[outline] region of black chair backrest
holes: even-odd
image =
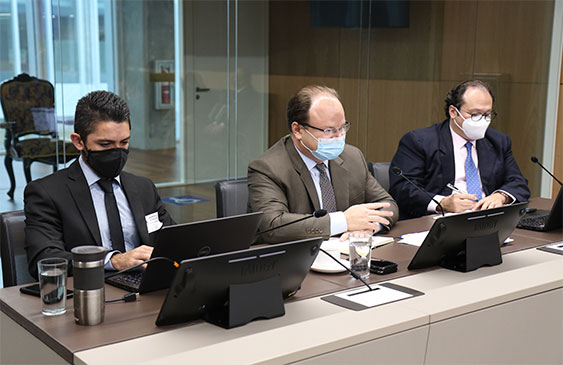
[[[371,173],[376,179],[383,188],[388,192],[390,184],[389,179],[389,172],[390,162],[368,162],[368,168]]]
[[[25,224],[25,218],[24,211],[18,211],[8,212],[0,214],[0,256],[2,261],[3,283],[4,287],[20,285],[37,281],[32,278],[28,271],[28,266],[26,253],[24,248],[25,238],[25,234],[24,230]]]
[[[248,209],[247,207],[248,201],[248,189],[247,178],[241,179],[220,181],[215,184],[216,196],[217,217],[219,218],[247,213]]]

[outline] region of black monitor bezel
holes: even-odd
[[[491,209],[481,210],[443,216],[436,219],[427,235],[408,266],[408,270],[415,270],[435,266],[442,266],[447,267],[445,263],[449,262],[457,256],[461,258],[465,250],[466,239],[480,237],[498,233],[498,243],[500,247],[512,232],[525,212],[528,202],[523,202]]]
[[[316,257],[323,239],[317,237],[285,243],[186,260],[182,262],[176,273],[156,321],[157,326],[176,324],[203,318],[216,312],[224,310],[228,295],[230,285],[256,282],[279,276],[281,284],[280,298],[284,299],[292,295],[298,290]],[[245,270],[252,258],[259,259],[257,269],[251,272]],[[271,271],[265,267],[272,265]],[[254,297],[253,300],[261,300]]]

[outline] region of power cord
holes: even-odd
[[[139,296],[139,293],[137,292],[126,293],[122,298],[107,300],[106,299],[105,303],[111,303],[123,301],[124,302],[133,302],[137,300]]]
[[[137,268],[143,265],[153,261],[161,260],[165,260],[171,262],[174,267],[177,268],[180,266],[177,262],[169,258],[165,257],[155,257],[150,259],[149,259],[138,264],[125,269],[105,276],[105,279],[107,279]]]

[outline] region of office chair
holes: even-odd
[[[28,271],[28,265],[26,253],[24,249],[25,238],[24,225],[25,216],[22,210],[19,211],[8,212],[0,214],[0,255],[2,263],[3,281],[4,287],[20,285],[37,281],[32,278]]]
[[[0,100],[5,120],[0,126],[6,129],[4,145],[5,149],[5,166],[9,176],[11,185],[8,195],[13,199],[16,184],[12,164],[12,160],[22,161],[26,179],[28,183],[32,180],[30,170],[31,163],[37,161],[53,166],[53,171],[57,171],[58,163],[65,163],[65,155],[68,162],[80,154],[71,142],[65,142],[57,138],[54,93],[53,85],[48,81],[39,79],[23,73],[0,85]]]
[[[390,184],[389,179],[389,172],[390,162],[368,162],[368,168],[370,172],[376,179],[383,188],[388,192]]]
[[[218,218],[248,213],[247,203],[248,197],[247,179],[243,178],[244,179],[218,181],[214,186],[216,193],[217,218]]]

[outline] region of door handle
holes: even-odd
[[[204,88],[196,87],[196,92],[208,92],[211,90],[208,88]]]

